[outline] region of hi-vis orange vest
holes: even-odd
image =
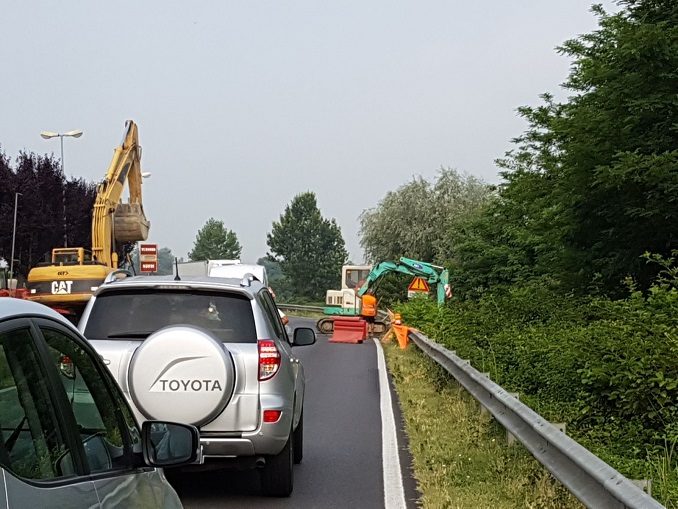
[[[372,317],[376,316],[377,312],[377,298],[370,294],[366,294],[362,296],[361,316]]]

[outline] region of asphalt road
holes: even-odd
[[[328,343],[326,336],[319,335],[315,346],[295,348],[302,361],[306,372],[307,384],[304,419],[304,460],[294,471],[294,492],[289,499],[272,499],[259,495],[259,477],[256,471],[237,472],[227,470],[184,474],[170,479],[186,508],[241,507],[372,508],[384,507],[382,463],[382,445],[377,350],[374,342],[368,341],[360,345]],[[313,326],[314,319],[292,318],[292,326]]]

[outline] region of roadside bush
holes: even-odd
[[[573,435],[588,434],[603,443],[614,437],[614,450],[643,460],[650,454],[678,441],[678,308],[678,294],[673,281],[662,280],[653,286],[647,295],[635,291],[625,300],[614,301],[603,298],[564,296],[547,281],[540,281],[521,287],[485,294],[477,301],[451,301],[442,309],[431,301],[416,301],[399,306],[405,322],[420,329],[464,358],[468,358],[477,369],[490,372],[493,379],[509,390],[521,392],[535,409],[549,419],[566,419]]]

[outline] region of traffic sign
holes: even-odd
[[[158,266],[158,244],[139,244],[139,250],[140,272],[147,273],[157,272]]]
[[[148,255],[157,256],[158,252],[158,248],[157,244],[140,244],[139,249],[140,255]]]
[[[415,292],[429,292],[430,290],[429,286],[427,282],[424,278],[420,277],[415,277],[412,281],[408,287],[408,291]]]
[[[147,273],[157,272],[157,261],[153,261],[149,262],[143,260],[140,264],[140,271],[143,272],[149,272]]]

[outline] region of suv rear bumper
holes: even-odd
[[[244,432],[238,437],[229,436],[219,437],[219,432],[210,432],[207,436],[201,435],[200,442],[203,458],[228,458],[245,456],[276,455],[282,450],[289,438],[292,427],[293,412],[291,407],[284,408],[278,421],[274,423],[261,423],[256,431]]]
[[[255,448],[253,443],[250,439],[222,438],[209,438],[200,438],[200,445],[202,449],[203,458],[247,456],[251,456],[255,455]]]

